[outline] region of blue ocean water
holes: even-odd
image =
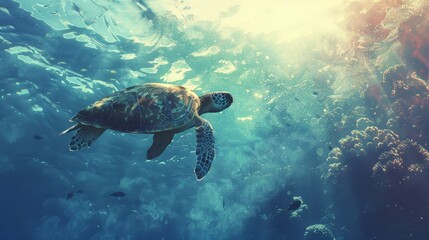
[[[326,1],[308,0],[231,1],[133,0],[1,0],[0,5],[0,190],[0,239],[269,239],[306,240],[429,239],[429,194],[427,190],[429,179],[429,3],[424,0],[391,1],[387,0]],[[216,157],[210,171],[202,181],[196,181],[194,174],[196,141],[194,128],[179,133],[161,156],[153,160],[146,160],[146,152],[152,142],[152,135],[131,134],[107,131],[87,149],[71,153],[67,147],[73,134],[58,136],[60,132],[71,126],[69,119],[81,109],[107,95],[127,87],[151,82],[183,85],[200,95],[214,91],[229,91],[234,97],[234,105],[219,113],[208,113],[203,116],[212,123],[216,138]],[[288,210],[291,201],[302,202],[297,210]]]

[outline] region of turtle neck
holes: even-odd
[[[204,95],[200,97],[200,109],[198,110],[198,114],[201,115],[205,113],[210,112],[212,101],[210,96],[208,95]]]

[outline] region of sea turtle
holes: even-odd
[[[201,180],[208,172],[215,155],[214,142],[214,133],[211,124],[199,115],[209,112],[219,112],[229,107],[233,101],[232,95],[227,92],[212,92],[199,97],[192,91],[182,86],[157,83],[149,83],[130,87],[107,96],[83,109],[69,120],[78,123],[59,134],[61,135],[77,129],[77,134],[70,139],[69,150],[76,151],[88,147],[107,129],[129,133],[154,134],[152,144],[147,153],[147,159],[153,159],[161,155],[166,148],[172,141],[174,134],[181,132],[195,126],[197,140],[196,149],[197,161],[195,169],[196,179]]]

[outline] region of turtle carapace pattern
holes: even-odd
[[[231,106],[233,99],[231,94],[227,92],[214,92],[199,96],[189,89],[181,86],[157,83],[148,83],[127,88],[105,97],[81,110],[74,116],[69,121],[77,123],[59,134],[62,135],[77,129],[76,134],[72,138],[69,144],[69,150],[76,151],[88,147],[107,129],[128,133],[153,134],[153,142],[147,153],[147,158],[152,159],[160,156],[171,142],[175,134],[195,126],[197,142],[196,148],[197,162],[195,169],[196,178],[201,181],[208,172],[215,156],[215,142],[213,129],[210,123],[200,115],[209,112],[219,112]]]

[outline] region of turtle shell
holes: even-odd
[[[152,133],[180,128],[191,121],[195,117],[195,113],[200,106],[200,101],[198,96],[190,90],[180,86],[165,84],[156,84],[152,83],[130,87],[107,96],[83,109],[70,120],[87,125],[93,125],[97,127],[111,129],[123,132],[144,133]]]

